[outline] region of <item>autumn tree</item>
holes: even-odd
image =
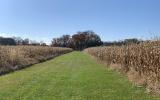
[[[71,36],[69,35],[64,35],[59,38],[54,38],[52,41],[52,46],[61,47],[68,47],[72,48],[76,50],[81,50],[85,48],[94,46],[98,46],[102,44],[102,42],[100,38],[97,34],[92,31],[85,31],[83,32],[78,32],[75,34]]]

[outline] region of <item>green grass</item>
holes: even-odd
[[[42,63],[34,65],[28,68],[5,75],[0,77],[0,100],[151,100],[160,99],[160,98],[153,97],[147,94],[143,88],[139,88],[135,86],[132,85],[127,79],[127,78],[113,71],[110,71],[106,69],[103,65],[98,64],[92,59],[87,55],[81,52],[71,52],[73,53],[66,54],[62,56],[60,56],[52,60]]]

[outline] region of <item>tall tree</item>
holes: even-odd
[[[69,35],[64,35],[59,38],[54,38],[52,41],[52,46],[67,47],[69,47],[77,50],[81,50],[88,47],[94,46],[98,46],[102,44],[101,38],[95,33],[92,31],[85,31],[83,32],[78,32],[75,34],[71,36]]]

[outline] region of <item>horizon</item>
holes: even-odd
[[[77,31],[93,30],[96,33],[101,37],[102,41],[116,41],[131,38],[145,39],[149,39],[155,37],[155,36],[160,37],[160,6],[159,8],[160,0],[118,0],[120,1],[114,0],[94,0],[96,1],[88,0],[47,0],[1,0],[0,3],[0,36],[7,37],[13,37],[13,36],[32,39],[30,40],[43,41],[47,43],[47,44],[51,42],[52,38],[56,38],[64,34],[74,35]]]

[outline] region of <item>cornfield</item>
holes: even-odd
[[[132,72],[132,75],[136,80],[133,81],[137,81],[138,84],[138,81],[143,80],[142,84],[141,85],[145,86],[149,92],[157,93],[160,94],[160,41],[158,40],[159,41],[154,41],[144,42],[139,44],[135,44],[120,46],[99,47],[97,47],[89,48],[85,50],[84,51],[93,56],[106,63],[111,67],[114,65],[118,65],[117,69],[119,68],[120,72],[127,73],[128,76],[128,73]]]
[[[0,46],[0,74],[3,74],[9,72],[26,67],[30,65],[38,63],[54,57],[59,55],[67,53],[72,51],[72,49],[66,48],[50,47],[34,46]]]

